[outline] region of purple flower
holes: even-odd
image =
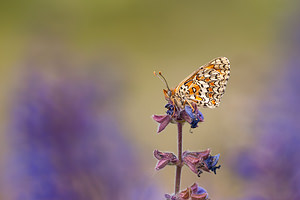
[[[194,113],[193,110],[190,106],[186,105],[185,107],[185,111],[189,116],[191,120],[192,118],[192,121],[187,121],[191,124],[191,128],[195,128],[198,127],[198,122],[203,122],[204,120],[203,114],[198,110],[196,104],[194,104],[194,111],[195,109]],[[189,120],[188,118],[185,119]]]
[[[172,119],[170,115],[153,115],[152,117],[155,121],[159,123],[159,127],[158,128],[157,133],[159,133],[166,128],[166,126],[170,123]]]
[[[210,156],[206,159],[204,161],[209,170],[210,170],[214,172],[214,174],[216,174],[216,170],[220,168],[221,166],[222,165],[216,166],[219,160],[220,154],[218,154],[214,156]]]
[[[188,122],[191,126],[191,128],[195,128],[198,127],[198,123],[204,121],[204,118],[202,114],[198,109],[196,104],[192,103],[193,107],[192,109],[189,105],[186,105],[184,109],[180,109],[175,106],[170,100],[169,103],[165,105],[165,108],[167,108],[166,115],[153,115],[152,117],[155,121],[159,123],[159,127],[158,128],[157,133],[159,133],[166,128],[167,125],[171,122],[171,123],[182,122]]]
[[[191,197],[192,200],[203,200],[208,199],[208,195],[207,191],[203,188],[199,186],[195,183],[190,187],[192,192]]]
[[[175,195],[175,194],[172,195],[166,194],[165,197],[167,200],[206,200],[208,199],[208,195],[207,191],[203,188],[197,185],[197,183],[194,183],[193,185],[189,187],[184,190],[180,191],[179,193]]]
[[[202,170],[203,170],[207,172],[213,171],[216,175],[216,169],[220,168],[222,166],[216,166],[218,162],[219,158],[219,154],[215,156],[211,156],[210,154],[210,150],[208,148],[207,150],[199,152],[193,152],[185,151],[183,154],[183,160],[186,165],[195,173],[200,177],[201,172],[202,174]]]
[[[158,160],[158,162],[156,166],[156,170],[159,170],[163,168],[167,165],[176,165],[178,162],[178,160],[176,156],[172,153],[164,153],[157,150],[154,151],[154,155]]]

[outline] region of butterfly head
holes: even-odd
[[[168,90],[170,89],[167,90],[163,89],[163,93],[164,91],[165,98],[169,99],[170,98],[174,95],[174,90]]]
[[[166,80],[160,71],[159,71],[158,75],[154,70],[154,75],[158,77],[158,78],[164,82],[167,88],[167,90],[164,89],[163,91],[165,96],[165,98],[169,99],[170,98],[175,94],[174,90],[172,90],[170,89]]]

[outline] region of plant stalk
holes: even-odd
[[[175,194],[177,194],[180,190],[181,175],[182,163],[182,131],[183,123],[178,122],[177,124],[178,132],[178,156],[177,156],[179,161],[179,165],[176,166],[176,170],[175,185]]]

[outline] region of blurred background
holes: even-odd
[[[153,149],[176,152],[176,126],[170,125],[160,135],[156,134],[157,124],[151,119],[151,115],[165,113],[165,101],[162,91],[164,85],[153,74],[154,70],[164,72],[170,86],[174,87],[189,74],[215,57],[226,56],[231,62],[231,76],[220,107],[216,109],[201,109],[206,121],[190,134],[188,125],[184,126],[184,149],[194,151],[210,148],[213,154],[222,154],[219,163],[223,166],[216,174],[202,174],[200,179],[185,167],[182,176],[182,189],[196,182],[207,190],[211,199],[226,200],[300,200],[299,144],[300,140],[299,76],[300,70],[300,6],[298,1],[269,0],[239,1],[235,0],[221,1],[118,1],[77,1],[59,0],[45,1],[30,0],[26,1],[2,1],[0,8],[0,32],[1,124],[0,128],[1,164],[0,200],[91,199],[141,200],[163,199],[164,193],[173,193],[175,169],[168,167],[158,172],[154,170],[156,162],[153,156]]]

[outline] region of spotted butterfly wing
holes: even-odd
[[[214,108],[219,106],[221,99],[225,92],[226,85],[230,75],[230,65],[229,60],[225,57],[220,57],[211,61],[194,72],[180,83],[175,89],[175,96],[181,101],[181,105],[183,105],[187,102],[193,102],[197,104],[197,106],[202,107]]]

